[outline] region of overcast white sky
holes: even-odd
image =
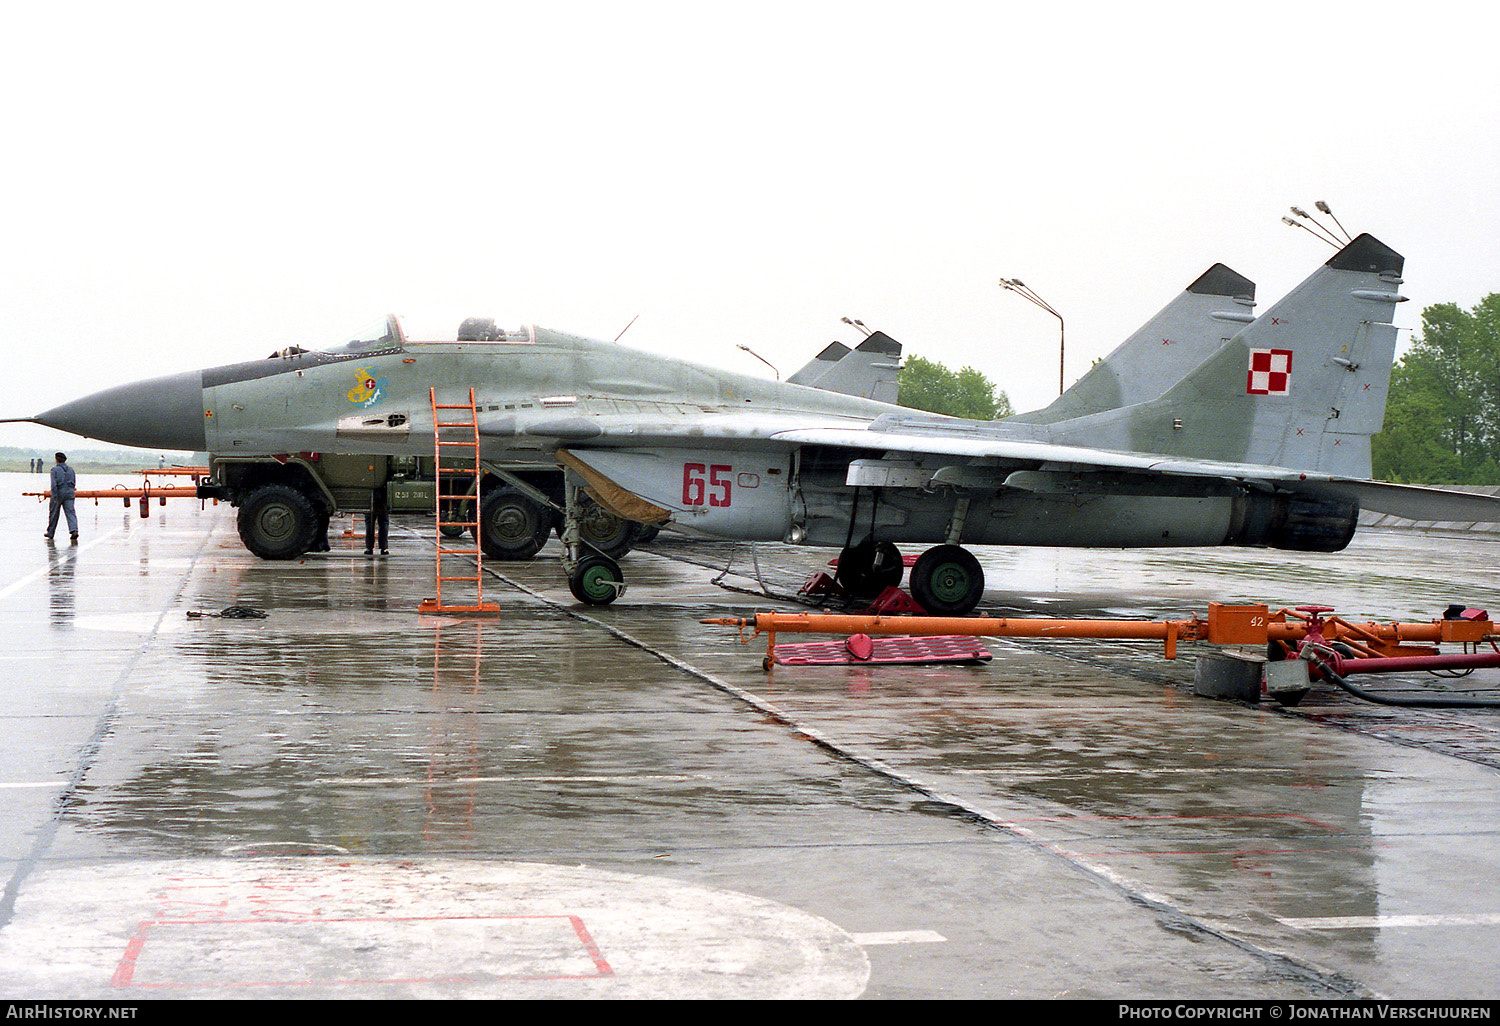
[[[1257,281],[1262,311],[1333,252],[1280,220],[1290,206],[1326,200],[1351,232],[1368,231],[1407,256],[1402,325],[1417,327],[1423,306],[1448,300],[1468,307],[1500,287],[1500,12],[1474,3],[821,3],[332,3],[9,4],[0,18],[1,333],[9,370],[0,381],[0,416],[26,416],[115,383],[263,356],[290,343],[323,344],[387,311],[481,314],[610,339],[639,314],[623,343],[745,373],[771,373],[736,346],[749,345],[789,374],[831,340],[858,341],[841,315],[887,330],[912,354],[985,371],[1025,410],[1057,393],[1057,320],[995,286],[998,277],[1021,277],[1067,317],[1070,382],[1217,260]],[[79,440],[31,426],[3,425],[0,444],[89,447]]]

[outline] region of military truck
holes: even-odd
[[[238,508],[237,528],[246,549],[266,560],[292,559],[327,547],[328,524],[335,514],[369,512],[377,490],[384,490],[387,508],[393,516],[433,516],[435,509],[434,459],[414,456],[374,456],[328,453],[303,453],[266,456],[210,455],[211,475],[199,486],[199,497],[227,501]],[[563,473],[557,466],[538,466],[515,468],[484,467],[479,487],[479,539],[487,559],[524,560],[534,556],[562,523]],[[645,537],[644,526],[618,518],[590,500],[584,500],[579,526],[586,544],[615,559]],[[442,513],[445,521],[473,520],[472,498],[458,501]],[[451,537],[461,534],[463,527],[445,526],[443,532]]]

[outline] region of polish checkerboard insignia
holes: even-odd
[[[1288,395],[1293,352],[1285,349],[1251,349],[1246,393],[1254,395]]]

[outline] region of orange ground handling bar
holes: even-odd
[[[1331,615],[1330,607],[1308,606],[1272,611],[1265,605],[1210,604],[1206,618],[1156,621],[1092,619],[887,616],[761,612],[750,618],[709,618],[701,624],[753,628],[754,636],[768,634],[768,659],[773,655],[776,633],[803,633],[887,635],[949,635],[997,637],[1138,640],[1160,641],[1166,658],[1175,659],[1179,642],[1200,642],[1221,646],[1268,646],[1272,641],[1293,645],[1306,635],[1309,621],[1317,620],[1323,637],[1330,642],[1341,642],[1355,652],[1382,657],[1435,654],[1440,643],[1480,644],[1500,634],[1483,611],[1466,609],[1459,615],[1424,623],[1353,623]]]

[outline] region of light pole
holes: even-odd
[[[1065,387],[1064,361],[1065,357],[1065,326],[1063,317],[1059,312],[1018,279],[1000,279],[999,284],[1002,289],[1016,293],[1057,318],[1060,326],[1059,357],[1059,395],[1063,394]]]
[[[779,371],[776,367],[763,357],[745,345],[741,344],[736,347],[746,352],[772,369],[779,383]]]

